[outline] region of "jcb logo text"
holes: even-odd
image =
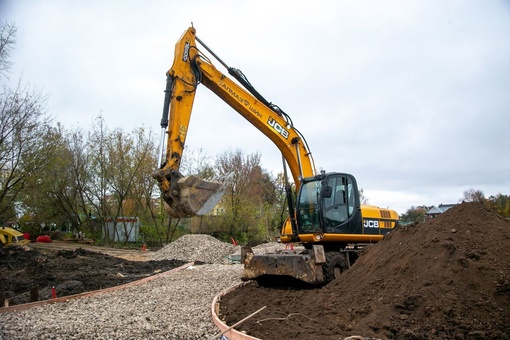
[[[364,227],[367,228],[379,228],[379,221],[377,220],[364,220]]]
[[[288,139],[289,135],[289,132],[278,123],[271,117],[270,116],[267,123],[270,126],[282,136],[286,139]]]

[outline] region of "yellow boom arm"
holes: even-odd
[[[162,122],[162,141],[160,147],[160,158],[161,169],[155,173],[154,177],[158,180],[166,201],[170,206],[177,205],[177,201],[172,198],[178,197],[176,189],[179,176],[178,172],[187,134],[196,90],[198,85],[202,83],[270,139],[282,153],[288,165],[297,188],[299,188],[301,178],[315,176],[313,159],[304,139],[292,125],[290,119],[278,108],[268,103],[259,95],[251,93],[245,88],[219,71],[201,51],[197,48],[196,41],[200,42],[203,47],[211,52],[196,36],[196,30],[191,27],[183,35],[176,44],[173,65],[167,73],[167,83],[165,104]],[[227,67],[230,74],[244,82],[250,84],[240,71]],[[168,129],[165,128],[168,121]],[[220,59],[219,61],[226,66]]]

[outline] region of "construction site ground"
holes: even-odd
[[[343,339],[357,334],[363,339],[510,339],[510,223],[478,203],[463,203],[427,222],[395,228],[383,241],[368,247],[353,266],[330,284],[317,288],[297,288],[289,285],[261,286],[253,281],[223,296],[220,302],[220,317],[230,326],[265,306],[266,308],[235,328],[262,339]],[[116,249],[85,245],[54,242],[50,244],[30,244],[32,251],[0,249],[0,295],[0,299],[11,298],[12,304],[29,302],[31,286],[38,285],[40,298],[51,298],[51,288],[55,285],[59,296],[78,293],[78,286],[84,292],[118,285],[179,266],[190,261],[150,261],[155,253],[138,249]]]
[[[9,305],[16,305],[30,302],[35,299],[44,300],[52,298],[54,293],[60,297],[92,291],[116,286],[139,280],[177,267],[186,262],[173,260],[151,261],[152,252],[134,249],[107,248],[94,245],[57,241],[51,243],[32,243],[24,247],[14,247],[0,248],[0,306],[4,306],[5,299],[9,299]]]

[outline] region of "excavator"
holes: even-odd
[[[9,227],[1,226],[0,229],[0,247],[17,246],[23,246],[29,243],[29,240],[26,240],[23,234],[17,230]]]
[[[251,247],[242,247],[241,260],[244,266],[242,280],[281,279],[285,276],[310,284],[318,285],[330,282],[351,266],[365,246],[378,242],[398,224],[397,211],[361,204],[356,178],[347,173],[316,171],[312,154],[304,137],[295,127],[291,118],[281,108],[265,99],[250,83],[245,75],[238,69],[228,66],[197,36],[195,27],[189,27],[175,45],[173,64],[167,73],[158,162],[159,167],[153,175],[160,187],[167,211],[174,218],[189,217],[206,214],[218,204],[229,182],[228,178],[205,180],[192,176],[185,176],[179,171],[195,95],[199,85],[203,84],[272,141],[281,152],[286,182],[286,195],[289,214],[281,228],[278,241],[290,246],[286,250],[268,254],[255,254]],[[227,70],[228,75],[221,72],[214,66],[204,49]],[[296,193],[294,193],[286,169],[290,169]]]

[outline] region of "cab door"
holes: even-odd
[[[328,174],[327,181],[328,195],[322,195],[321,208],[325,233],[343,233],[347,234],[358,233],[362,233],[361,216],[358,190],[356,180],[352,175],[339,173]]]

